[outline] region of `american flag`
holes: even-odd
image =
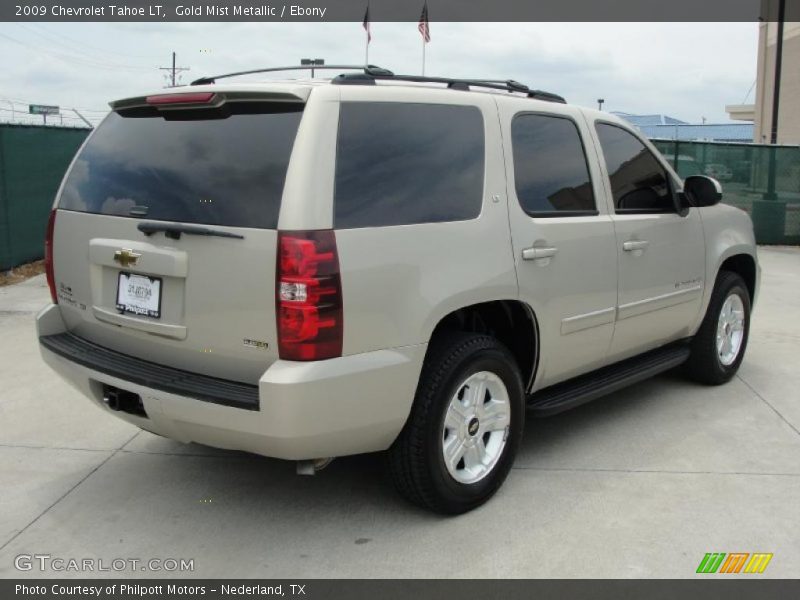
[[[367,45],[371,42],[370,19],[369,14],[369,5],[368,3],[365,13],[362,25],[367,35]]]
[[[425,2],[422,11],[418,25],[418,29],[423,39],[424,43],[429,43],[431,39],[430,32],[428,14],[427,2]]]

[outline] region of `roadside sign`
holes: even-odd
[[[59,114],[60,108],[59,106],[43,105],[38,105],[30,104],[29,107],[29,114],[42,115],[46,115]]]

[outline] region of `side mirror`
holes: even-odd
[[[683,195],[688,202],[688,206],[701,207],[706,207],[715,205],[721,201],[722,197],[722,188],[720,184],[716,179],[702,175],[693,175],[688,177],[684,180]]]

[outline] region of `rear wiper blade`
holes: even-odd
[[[137,226],[138,230],[148,236],[156,233],[163,232],[166,237],[177,240],[184,234],[191,235],[210,236],[239,239],[244,239],[243,235],[236,234],[224,231],[189,225],[180,225],[163,223],[145,222],[140,222]]]

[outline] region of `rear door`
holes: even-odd
[[[536,314],[540,331],[540,364],[536,384],[537,390],[603,365],[612,337],[617,297],[617,264],[613,224],[608,214],[596,156],[586,151],[592,149],[592,142],[579,109],[563,105],[546,105],[546,112],[539,102],[527,99],[508,100],[499,104],[506,154],[506,169],[509,192],[509,210],[514,257],[518,277],[520,298],[532,307]]]
[[[192,102],[149,104],[144,98],[122,103],[94,132],[76,158],[60,191],[54,237],[54,267],[59,306],[69,329],[77,335],[112,350],[172,367],[253,384],[277,355],[274,308],[277,225],[285,177],[304,106],[301,98],[275,98],[219,92],[193,95]]]

